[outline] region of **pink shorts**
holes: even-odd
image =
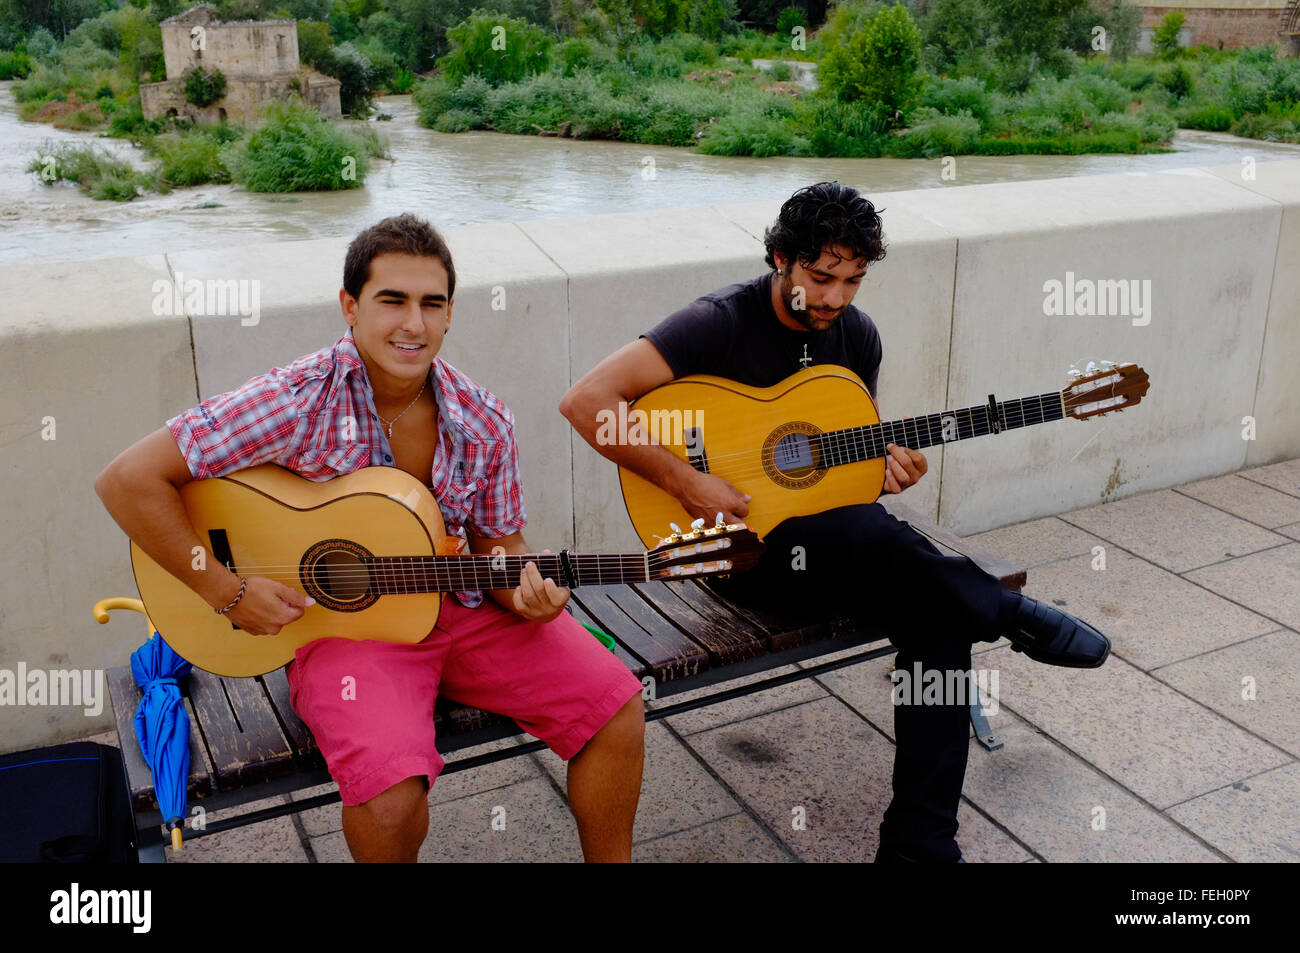
[[[508,716],[566,760],[574,756],[610,718],[643,689],[639,680],[585,628],[565,612],[547,624],[533,623],[501,607],[486,595],[481,606],[467,610],[450,595],[444,598],[436,627],[418,644],[332,638],[318,640],[298,649],[287,670],[293,708],[310,728],[347,807],[363,803],[408,777],[424,775],[431,786],[445,764],[435,747],[433,710],[439,691],[459,702]]]

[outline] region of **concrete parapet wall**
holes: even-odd
[[[1069,363],[1102,358],[1141,363],[1152,376],[1151,392],[1140,408],[1088,422],[1066,421],[929,450],[930,473],[905,499],[962,534],[1300,455],[1300,374],[1300,160],[1221,168],[935,189],[870,195],[883,210],[889,257],[872,267],[855,302],[872,316],[883,334],[880,410],[889,419],[1063,388]],[[123,664],[145,634],[137,616],[98,627],[88,612],[96,598],[134,594],[125,539],[93,494],[93,478],[115,454],[193,403],[337,339],[345,327],[337,302],[346,238],[88,262],[10,266],[0,275],[0,290],[15,304],[0,321],[1,490],[6,557],[0,589],[0,669],[101,669]],[[459,272],[452,327],[442,355],[503,398],[516,414],[532,546],[635,549],[613,467],[576,436],[555,409],[565,389],[599,360],[699,294],[764,273],[762,235],[785,197],[759,203],[445,229]],[[70,706],[0,707],[0,750],[14,750],[109,728],[107,699],[97,718]],[[154,283],[192,280],[257,281],[259,314],[157,313]],[[1051,315],[1044,312],[1047,281],[1138,281],[1146,314]],[[1255,440],[1242,439],[1246,417],[1254,418]]]

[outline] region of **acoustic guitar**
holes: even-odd
[[[179,490],[188,517],[208,551],[194,558],[212,558],[240,575],[270,577],[310,595],[317,603],[275,635],[253,635],[241,630],[132,542],[131,557],[136,582],[148,616],[174,650],[196,666],[222,676],[258,676],[289,663],[298,647],[320,638],[338,637],[414,643],[425,639],[437,620],[444,592],[516,588],[525,563],[534,561],[542,575],[568,587],[665,580],[745,570],[755,563],[763,548],[753,531],[740,524],[705,527],[697,520],[689,532],[675,532],[647,552],[620,554],[577,553],[462,555],[463,538],[447,536],[439,507],[429,490],[408,473],[392,467],[369,467],[316,484],[275,465],[263,465],[221,477],[190,482]]]
[[[1150,387],[1147,373],[1137,365],[1103,362],[1070,372],[1071,383],[1062,390],[1002,401],[990,395],[987,404],[882,422],[869,392],[855,372],[837,365],[816,365],[802,369],[771,388],[753,387],[712,375],[691,375],[666,383],[635,400],[629,414],[642,428],[638,433],[658,443],[702,473],[718,475],[752,497],[745,523],[761,537],[783,520],[848,505],[874,502],[879,497],[885,476],[886,444],[918,449],[1073,417],[1080,420],[1120,411],[1139,403]],[[625,505],[640,539],[649,546],[656,529],[668,522],[687,523],[691,519],[677,499],[627,468],[618,468]]]

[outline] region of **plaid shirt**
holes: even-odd
[[[233,391],[215,396],[166,422],[195,479],[211,478],[266,463],[277,463],[312,481],[322,481],[368,466],[393,465],[392,451],[374,408],[372,388],[349,329],[336,344],[254,378]],[[465,537],[466,526],[481,537],[500,538],[521,531],[526,524],[512,412],[494,395],[438,357],[431,366],[432,389],[440,411],[433,469],[427,482],[437,501],[449,534]],[[472,608],[483,602],[482,590],[455,593],[462,605]]]

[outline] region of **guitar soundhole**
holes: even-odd
[[[372,592],[369,560],[372,554],[357,544],[347,540],[335,539],[318,542],[302,558],[300,575],[305,589],[319,604],[336,611],[358,611],[374,604],[379,594]]]
[[[770,434],[764,443],[762,455],[764,470],[769,478],[783,487],[794,489],[806,488],[820,481],[827,471],[821,466],[819,442],[816,438],[821,431],[808,422],[797,421],[785,424]]]

